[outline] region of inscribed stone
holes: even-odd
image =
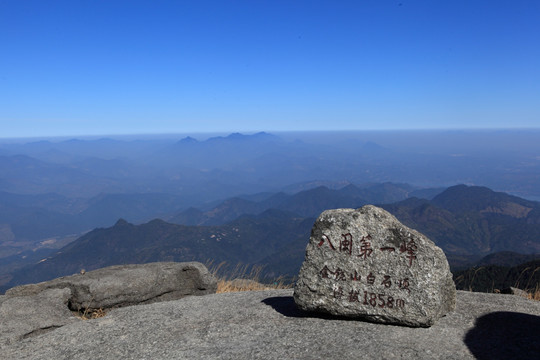
[[[456,291],[445,255],[442,250],[424,235],[403,225],[393,216],[384,210],[374,206],[368,205],[358,209],[340,209],[324,211],[315,222],[306,251],[306,257],[299,274],[294,293],[295,302],[300,309],[368,320],[374,322],[426,327],[434,324],[436,320],[455,308]]]

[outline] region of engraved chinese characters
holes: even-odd
[[[305,260],[300,271],[294,294],[295,303],[302,309],[364,319],[376,322],[398,324],[410,326],[430,326],[439,318],[455,308],[455,288],[445,255],[434,243],[418,232],[406,227],[390,214],[382,209],[369,205],[356,210],[352,209],[327,210],[320,215],[313,227],[310,241],[307,247]]]

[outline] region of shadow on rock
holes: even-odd
[[[478,359],[531,359],[536,358],[540,353],[540,343],[539,339],[540,331],[540,317],[527,314],[511,312],[495,312],[483,316],[477,319],[475,327],[466,334],[464,341],[474,356]]]
[[[287,317],[305,317],[309,316],[309,314],[298,309],[296,305],[292,296],[284,296],[280,297],[270,297],[262,300],[262,303],[272,307],[275,310],[281,314]]]
[[[354,319],[348,317],[314,312],[307,312],[299,309],[296,305],[292,296],[284,296],[280,297],[270,297],[262,300],[261,302],[272,307],[276,311],[281,314],[287,317],[300,318],[317,318],[333,320],[340,320],[353,321]]]

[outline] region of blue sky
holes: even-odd
[[[491,1],[388,1],[384,0],[348,1],[233,1],[108,1],[0,0],[0,137],[13,137],[153,133],[314,130],[417,129],[540,127],[540,2],[535,0]]]

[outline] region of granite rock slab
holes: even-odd
[[[0,345],[7,344],[29,337],[38,335],[45,332],[50,331],[71,323],[79,321],[68,308],[68,302],[72,292],[68,288],[63,289],[47,289],[34,296],[10,297],[5,296],[0,299]]]
[[[458,291],[455,311],[442,318],[429,328],[415,328],[357,321],[304,312],[298,309],[294,303],[292,290],[274,290],[217,294],[195,297],[186,297],[179,300],[114,309],[103,318],[69,324],[55,330],[0,347],[0,359],[25,359],[82,359],[154,359],[359,359],[534,359],[540,352],[538,337],[540,330],[540,302],[513,296]]]
[[[158,262],[156,263],[121,265],[107,267],[75,275],[63,277],[40,283],[19,286],[6,290],[5,297],[34,296],[47,289],[61,289],[65,288],[70,289],[69,308],[78,312],[82,309],[106,309],[131,305],[173,300],[192,295],[204,295],[216,292],[217,282],[215,278],[202,263],[194,262]]]

